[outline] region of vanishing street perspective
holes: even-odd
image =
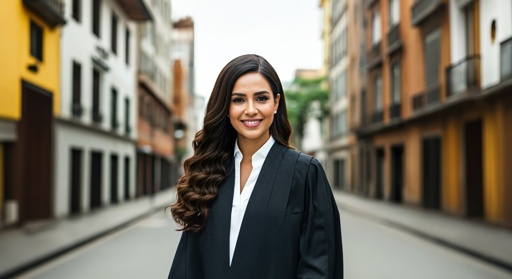
[[[3,0],[0,11],[0,231],[0,278],[57,279],[92,278],[167,278],[181,235],[168,207],[176,200],[176,182],[183,173],[183,162],[193,154],[192,141],[203,125],[206,103],[216,80],[207,81],[200,73],[218,74],[222,67],[207,59],[239,56],[229,46],[238,46],[240,51],[257,51],[257,45],[279,44],[289,48],[304,48],[300,57],[289,57],[293,62],[290,76],[281,65],[275,69],[282,75],[294,147],[318,159],[325,169],[341,216],[345,279],[512,279],[512,0],[263,0],[257,1],[209,0]],[[287,30],[274,23],[280,41],[264,37],[267,30],[263,22],[275,17]],[[268,58],[292,55],[285,50],[274,54],[267,47],[262,55]],[[261,24],[262,32],[243,34],[243,28],[253,30]],[[320,57],[314,66],[305,63],[306,57]],[[309,42],[315,42],[319,47],[306,48]],[[313,27],[312,37],[303,27]]]

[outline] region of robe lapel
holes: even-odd
[[[229,173],[225,180],[219,185],[217,197],[212,203],[210,209],[210,214],[207,225],[203,234],[201,246],[206,248],[204,250],[205,274],[217,274],[221,276],[214,278],[226,278],[229,270],[229,243],[231,214],[235,177],[234,164],[232,163],[227,169]]]

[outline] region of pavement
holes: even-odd
[[[413,234],[428,240],[459,251],[512,273],[512,230],[506,228],[476,220],[472,220],[450,215],[439,211],[426,209],[416,206],[392,203],[363,197],[341,191],[334,191],[334,195],[342,215],[346,211],[360,215]]]
[[[153,196],[148,196],[104,208],[100,210],[75,217],[65,218],[41,224],[33,224],[14,229],[7,228],[0,232],[0,278],[13,278],[17,275],[37,265],[47,261],[108,234],[116,231],[152,214],[157,211],[161,211],[175,199],[175,187],[158,193]]]
[[[0,232],[0,278],[11,278],[35,266],[65,253],[98,238],[113,232],[164,208],[171,203],[175,195],[175,188],[158,193],[151,197],[144,197],[128,202],[108,207],[99,211],[72,218],[66,218],[37,226],[27,226],[15,229],[6,229]],[[439,244],[459,251],[506,270],[512,273],[512,230],[482,222],[451,216],[440,212],[407,205],[402,205],[362,197],[340,191],[334,191],[335,198],[340,208],[341,215],[345,211],[403,230]]]

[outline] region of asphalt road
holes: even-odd
[[[348,212],[341,211],[345,261],[345,278],[354,279],[423,279],[444,279],[512,279],[512,274],[461,253],[402,231]],[[98,279],[109,278],[166,278],[180,237],[180,232],[175,232],[176,226],[170,217],[160,212],[127,228],[105,237],[35,269],[18,278],[56,279],[93,278]]]

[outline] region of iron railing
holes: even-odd
[[[387,41],[388,53],[394,52],[395,50],[399,49],[401,44],[400,31],[400,24],[397,24],[392,27],[391,28],[387,34]]]
[[[64,2],[61,0],[22,0],[24,5],[52,27],[65,24],[64,13]]]
[[[400,118],[401,114],[401,103],[397,103],[389,106],[390,119],[391,118]]]
[[[447,97],[467,92],[467,91],[478,86],[478,74],[480,66],[480,55],[474,55],[468,56],[460,61],[448,67],[446,71],[447,85],[447,92],[446,90]]]
[[[425,108],[426,102],[426,96],[424,92],[419,92],[421,93],[418,93],[413,96],[412,97],[412,103],[413,111],[417,111],[422,109]]]
[[[378,110],[374,111],[374,112],[372,116],[372,122],[375,123],[379,123],[383,121],[383,111],[381,110]]]

